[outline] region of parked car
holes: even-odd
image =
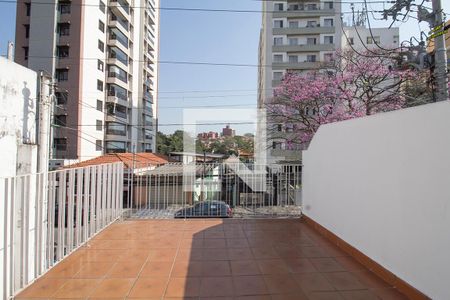
[[[229,205],[222,201],[218,201],[212,200],[214,201],[202,201],[194,205],[180,210],[175,213],[175,218],[212,218],[210,217],[227,218],[232,217],[232,210]]]

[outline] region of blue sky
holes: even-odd
[[[258,44],[261,21],[260,13],[193,12],[192,12],[162,10],[161,15],[160,61],[190,61],[213,62],[243,64],[258,64]],[[160,64],[159,90],[159,124],[182,123],[182,109],[172,107],[181,107],[209,105],[239,105],[244,108],[248,108],[256,104],[257,68],[253,67],[205,66],[168,64]],[[162,0],[161,7],[195,7],[219,9],[250,10],[261,10],[261,2],[252,0],[228,0],[224,1],[214,0]],[[15,4],[7,3],[0,3],[0,53],[5,55],[7,40],[14,40],[15,12]],[[419,27],[416,21],[411,18],[408,23],[400,23],[401,40],[408,39],[413,35],[418,37]],[[239,133],[244,133],[252,130],[253,126],[242,125],[234,126]],[[180,126],[161,126],[160,131],[171,132]],[[204,126],[198,130],[220,130],[221,126]],[[373,21],[372,26],[387,26],[389,22]],[[450,0],[443,3],[445,11],[450,12]],[[372,5],[369,9],[379,10],[383,9],[383,5]],[[208,91],[201,93],[178,93],[181,91]],[[427,31],[427,26],[422,22],[421,29]],[[223,119],[216,122],[226,122],[226,115]],[[349,7],[344,7],[342,11],[349,11]],[[385,8],[390,7],[387,3]]]

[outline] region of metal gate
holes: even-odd
[[[290,164],[269,166],[263,165],[236,163],[208,163],[192,164],[171,163],[158,166],[146,166],[125,170],[125,188],[124,207],[128,208],[127,216],[131,218],[165,218],[182,217],[187,218],[202,217],[226,217],[243,218],[266,217],[299,217],[301,213],[301,165]],[[229,210],[232,212],[224,215],[224,210]]]

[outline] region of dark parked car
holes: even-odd
[[[232,210],[229,205],[222,201],[202,201],[192,206],[180,210],[175,213],[175,218],[212,218],[210,217],[227,218],[232,217]]]

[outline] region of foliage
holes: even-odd
[[[320,125],[372,114],[401,108],[406,105],[405,97],[400,92],[404,83],[413,78],[414,72],[408,69],[399,68],[397,58],[371,54],[358,55],[351,51],[344,51],[335,53],[335,59],[331,64],[327,64],[323,70],[305,74],[287,73],[281,84],[274,91],[274,97],[272,101],[267,107],[269,119],[273,124],[283,124],[284,129],[280,130],[280,125],[271,126],[270,136],[275,140],[283,139],[286,145],[303,144],[308,144]]]
[[[238,155],[240,150],[249,153],[253,153],[253,149],[254,143],[252,134],[247,134],[243,136],[224,137],[214,140],[205,140],[207,141],[196,140],[196,152],[201,153],[205,152],[229,155]],[[181,130],[177,130],[172,134],[167,135],[161,132],[157,132],[157,152],[167,155],[171,152],[183,152],[183,139],[193,139],[190,135]]]
[[[184,148],[184,139],[193,139],[190,135],[181,130],[177,130],[172,134],[167,135],[161,132],[157,132],[157,152],[163,154],[168,155],[172,152],[182,152]]]

